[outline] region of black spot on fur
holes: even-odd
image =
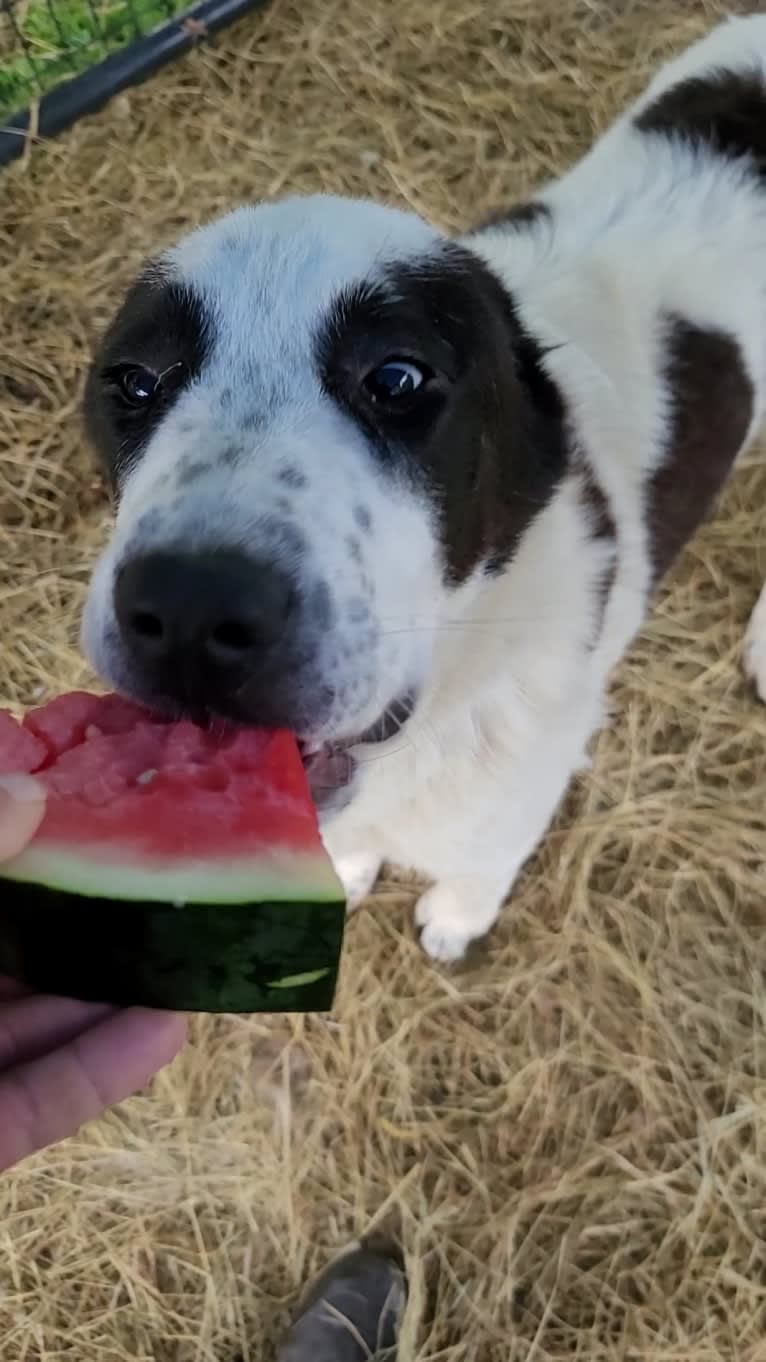
[[[118,485],[125,472],[134,465],[163,418],[200,371],[212,345],[213,323],[199,296],[191,288],[163,278],[156,270],[147,269],[130,290],[104,337],[89,374],[85,396],[85,419],[88,433],[113,484]],[[113,376],[119,365],[142,366],[157,374],[173,372],[173,379],[153,402],[136,409],[125,404]]]
[[[210,466],[208,462],[203,460],[189,460],[180,466],[177,478],[177,482],[178,486],[183,487],[187,486],[209,472]]]
[[[662,576],[690,536],[708,514],[746,438],[753,412],[754,390],[736,340],[722,331],[701,329],[681,318],[670,318],[665,363],[665,376],[673,406],[672,433],[663,461],[649,482],[647,512],[655,580]]]
[[[697,145],[704,146],[729,159],[749,161],[760,178],[766,177],[766,84],[761,73],[755,70],[735,71],[722,68],[704,75],[687,79],[670,88],[639,114],[634,123],[640,131],[685,138]]]
[[[430,497],[440,516],[446,580],[457,585],[482,564],[490,572],[502,572],[532,519],[547,505],[567,467],[567,443],[564,406],[557,387],[544,370],[542,350],[523,326],[511,297],[487,267],[469,251],[450,243],[433,255],[391,271],[385,284],[342,294],[318,343],[324,387],[365,431],[382,465],[408,477]],[[393,354],[412,356],[431,375],[422,388],[397,409],[370,402],[364,383],[366,375]]]
[[[357,525],[363,532],[369,532],[372,527],[372,516],[369,509],[363,505],[359,504],[354,509],[354,518]]]
[[[306,544],[303,534],[293,522],[279,518],[268,516],[259,521],[259,532],[267,543],[273,544],[277,551],[287,552],[291,557],[299,557],[305,552]]]
[[[160,511],[156,508],[153,508],[143,513],[139,519],[136,526],[136,532],[138,536],[150,536],[156,533],[161,526],[162,518]]]
[[[362,551],[360,542],[358,538],[354,536],[349,536],[346,541],[349,554],[353,561],[358,564],[362,562]]]
[[[577,465],[581,501],[585,509],[592,538],[596,541],[612,547],[613,552],[598,588],[598,607],[596,625],[594,632],[594,644],[599,640],[602,631],[605,614],[616,576],[618,531],[609,501],[589,464],[579,455]]]
[[[326,632],[331,628],[334,616],[334,612],[331,595],[328,585],[324,582],[320,582],[312,591],[307,613],[312,624],[319,630]]]
[[[307,484],[307,479],[305,474],[299,469],[291,465],[287,465],[281,469],[277,475],[277,480],[283,485],[293,490],[300,490],[305,488]]]
[[[614,541],[617,536],[617,529],[608,499],[597,481],[591,468],[583,461],[580,466],[582,471],[582,500],[587,509],[592,536],[596,539]]]
[[[237,466],[241,461],[243,453],[242,448],[238,444],[232,443],[223,448],[217,457],[217,461],[220,465],[231,469]]]

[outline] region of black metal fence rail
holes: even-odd
[[[46,0],[46,8],[53,29],[61,38],[61,51],[56,53],[56,62],[61,62],[62,80],[33,103],[37,92],[51,72],[40,70],[40,61],[18,17],[18,0],[0,0],[0,16],[11,39],[6,48],[23,54],[29,72],[24,81],[28,88],[29,105],[7,119],[0,118],[0,167],[21,155],[31,134],[45,139],[60,133],[84,115],[94,112],[120,91],[142,81],[167,62],[190,49],[245,13],[265,6],[269,0],[205,0],[176,14],[173,0],[160,0],[163,12],[174,15],[148,31],[144,30],[139,0],[127,0],[123,14],[129,26],[124,36],[113,28],[106,34],[104,16],[98,12],[93,0],[86,0],[90,28],[83,41],[90,39],[95,52],[103,51],[107,44],[118,45],[114,51],[67,79],[66,70],[82,64],[82,46],[74,52],[56,12],[56,0]],[[0,47],[0,75],[3,68],[3,51]]]

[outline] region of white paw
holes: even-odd
[[[764,589],[752,615],[745,643],[744,665],[746,673],[755,683],[760,698],[766,703],[766,586]]]
[[[348,913],[354,912],[373,889],[380,870],[381,861],[374,853],[359,852],[340,857],[335,863],[335,868],[345,891]]]
[[[421,929],[421,943],[425,951],[432,959],[444,962],[458,961],[463,957],[469,944],[477,934],[475,920],[470,910],[470,904],[466,904],[454,890],[447,885],[437,884],[427,891],[417,903],[415,915],[417,924]]]

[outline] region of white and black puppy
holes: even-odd
[[[104,679],[143,701],[197,717],[288,726],[302,739],[329,847],[354,903],[371,888],[383,859],[415,868],[433,881],[416,910],[426,951],[453,960],[492,925],[518,871],[540,840],[601,719],[607,677],[639,627],[657,582],[712,504],[735,459],[762,423],[766,387],[766,16],[728,22],[661,71],[647,91],[573,170],[505,219],[451,241],[414,216],[371,204],[322,197],[244,208],[189,236],[146,266],[104,339],[87,386],[88,425],[117,490],[117,527],[92,583],[84,625],[85,649]],[[766,698],[766,596],[752,618],[748,664]]]

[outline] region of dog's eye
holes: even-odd
[[[129,406],[138,408],[146,406],[152,402],[157,395],[160,384],[160,378],[151,371],[143,367],[137,366],[125,366],[114,372],[111,376],[117,387],[121,396]]]
[[[426,382],[427,375],[423,369],[410,361],[392,358],[368,374],[364,380],[364,388],[368,397],[375,403],[394,404],[410,397]]]

